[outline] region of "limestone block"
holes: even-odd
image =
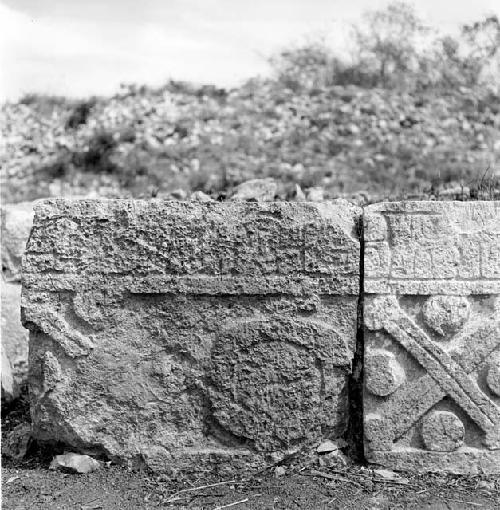
[[[26,381],[28,369],[28,331],[22,326],[20,309],[21,303],[21,284],[6,282],[2,277],[0,284],[1,310],[1,344],[3,356],[8,361],[11,371],[14,388],[12,393],[4,387],[4,394],[8,401],[17,395],[21,387]]]
[[[500,473],[500,202],[408,202],[378,204],[365,208],[364,291],[365,352],[364,409],[365,453],[369,461],[392,469],[462,473]]]
[[[347,385],[355,345],[360,258],[357,231],[360,210],[346,203],[216,203],[108,200],[49,200],[37,205],[34,226],[23,264],[23,322],[30,330],[30,388],[34,436],[41,441],[60,441],[82,453],[103,454],[135,464],[145,463],[156,470],[187,469],[193,471],[213,462],[221,470],[239,466],[252,467],[297,448],[340,436],[346,430],[348,409]]]
[[[2,207],[0,212],[1,222],[1,241],[2,271],[5,278],[9,281],[20,281],[21,277],[20,273],[22,256],[24,252],[31,228],[33,219],[33,202],[24,202],[16,204],[8,204]]]

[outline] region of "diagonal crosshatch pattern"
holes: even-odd
[[[500,207],[498,203],[458,203],[408,202],[373,205],[365,209],[364,288],[365,359],[364,402],[365,451],[368,461],[398,469],[445,471],[460,473],[500,472],[500,395],[495,382],[500,360]]]

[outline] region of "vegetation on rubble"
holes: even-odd
[[[324,188],[326,198],[342,197],[365,201],[407,197],[498,198],[500,191],[500,91],[498,85],[500,62],[500,22],[495,15],[462,27],[457,36],[443,35],[424,25],[410,5],[396,1],[383,10],[368,13],[352,33],[352,58],[342,57],[321,40],[285,50],[269,59],[274,71],[272,78],[251,80],[232,90],[171,81],[161,88],[125,86],[113,97],[79,101],[58,97],[29,94],[16,103],[2,104],[3,155],[1,159],[2,199],[10,202],[60,194],[109,196],[168,197],[178,189],[185,195],[200,190],[221,200],[238,184],[252,178],[273,177],[286,185]]]

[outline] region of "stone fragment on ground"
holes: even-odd
[[[262,179],[254,179],[244,182],[236,187],[230,199],[232,201],[246,201],[269,202],[275,200],[278,190],[278,183],[272,178],[266,178]]]
[[[274,476],[277,477],[281,477],[285,475],[286,473],[286,468],[283,466],[276,466],[274,470]]]
[[[378,204],[365,208],[364,288],[365,352],[364,416],[365,450],[368,461],[396,470],[441,471],[467,474],[500,473],[500,204],[496,202],[408,202]]]
[[[61,441],[77,451],[105,454],[138,467],[145,464],[157,471],[218,469],[221,473],[239,468],[263,468],[272,458],[285,457],[290,450],[306,446],[312,449],[327,435],[333,440],[345,433],[348,421],[348,381],[355,347],[359,285],[359,240],[355,232],[361,211],[350,204],[199,202],[51,200],[37,205],[34,226],[26,254],[23,275],[24,324],[30,328],[30,388],[34,436],[41,442]]]
[[[63,455],[57,455],[52,461],[50,465],[50,469],[54,470],[58,469],[75,473],[82,474],[90,473],[101,468],[101,464],[95,459],[87,455],[83,455],[74,453],[67,453]]]
[[[320,454],[327,453],[338,450],[347,446],[347,442],[346,441],[342,439],[338,439],[334,441],[333,441],[329,439],[320,444],[317,448],[316,451]]]
[[[26,457],[32,436],[31,427],[29,424],[21,423],[5,435],[5,437],[2,443],[2,455],[17,461],[21,460]]]

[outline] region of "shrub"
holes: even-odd
[[[117,142],[111,132],[103,130],[93,135],[88,144],[88,149],[82,152],[75,153],[73,157],[73,164],[78,167],[87,172],[102,173],[114,173],[117,169],[117,165],[110,159],[117,144]]]
[[[91,99],[77,103],[71,112],[67,120],[65,125],[66,129],[72,129],[76,128],[81,125],[86,123],[91,111],[97,101],[92,97]]]

